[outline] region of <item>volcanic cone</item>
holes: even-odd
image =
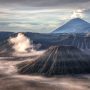
[[[70,74],[77,74],[86,73],[90,73],[90,56],[87,55],[79,49],[75,47],[71,46],[52,46],[48,49],[47,49],[45,53],[37,59],[33,61],[26,62],[20,63],[22,64],[17,65],[18,69],[19,72],[23,74],[28,74],[43,75],[50,76],[55,75]]]

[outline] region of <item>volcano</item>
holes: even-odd
[[[77,74],[86,73],[90,73],[90,57],[82,52],[81,50],[75,47],[71,46],[52,46],[48,49],[47,49],[45,53],[37,59],[33,61],[29,61],[21,63],[17,65],[18,69],[18,72],[22,74],[31,74],[40,75],[51,76],[56,75],[71,74]]]
[[[54,31],[51,33],[86,33],[90,32],[90,23],[87,22],[79,18],[74,18],[76,19],[73,19],[68,22],[62,26],[58,28]]]

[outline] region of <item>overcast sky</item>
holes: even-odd
[[[64,24],[71,19],[76,18],[81,18],[89,22],[90,22],[90,0],[0,0],[0,31],[12,31],[16,32],[18,31],[22,31],[27,32],[25,31],[36,32],[47,33],[52,31],[58,27]]]

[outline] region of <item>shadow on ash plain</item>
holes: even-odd
[[[15,66],[17,63],[22,62],[18,60],[12,61],[14,60],[0,60],[0,90],[90,90],[90,75],[84,75],[68,76],[63,76],[50,78],[50,77],[35,76],[27,75],[21,75],[17,73],[17,70]]]

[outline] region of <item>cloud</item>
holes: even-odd
[[[25,29],[31,29],[32,27],[32,25],[28,24],[22,24],[16,23],[12,23],[8,25],[10,26],[8,27],[13,27],[14,28],[15,27]]]
[[[19,32],[24,31],[37,32],[46,33],[50,32],[56,28],[61,26],[71,19],[71,18],[80,17],[80,18],[89,20],[90,18],[89,13],[87,14],[85,13],[89,12],[89,9],[81,8],[76,9],[70,8],[71,9],[66,8],[66,7],[62,9],[63,8],[51,8],[31,10],[27,9],[26,10],[22,9],[15,9],[7,8],[3,7],[5,8],[0,8],[0,30],[14,31],[16,32],[21,31]]]
[[[87,7],[86,3],[87,4],[89,5],[90,4],[90,0],[0,0],[0,2],[1,6],[6,5],[6,7],[10,7],[11,6],[13,8],[18,8],[16,7],[20,8],[24,8],[27,7],[25,8],[30,9],[32,7],[42,7],[45,8],[43,7],[48,8],[50,7],[53,8],[58,7],[56,8],[60,7],[64,7],[62,8],[69,7],[73,7],[77,8],[78,6],[78,8],[83,7]]]
[[[71,16],[71,20],[73,18],[83,18],[84,16],[84,12],[83,14],[84,9],[76,9],[78,10],[74,10]]]

